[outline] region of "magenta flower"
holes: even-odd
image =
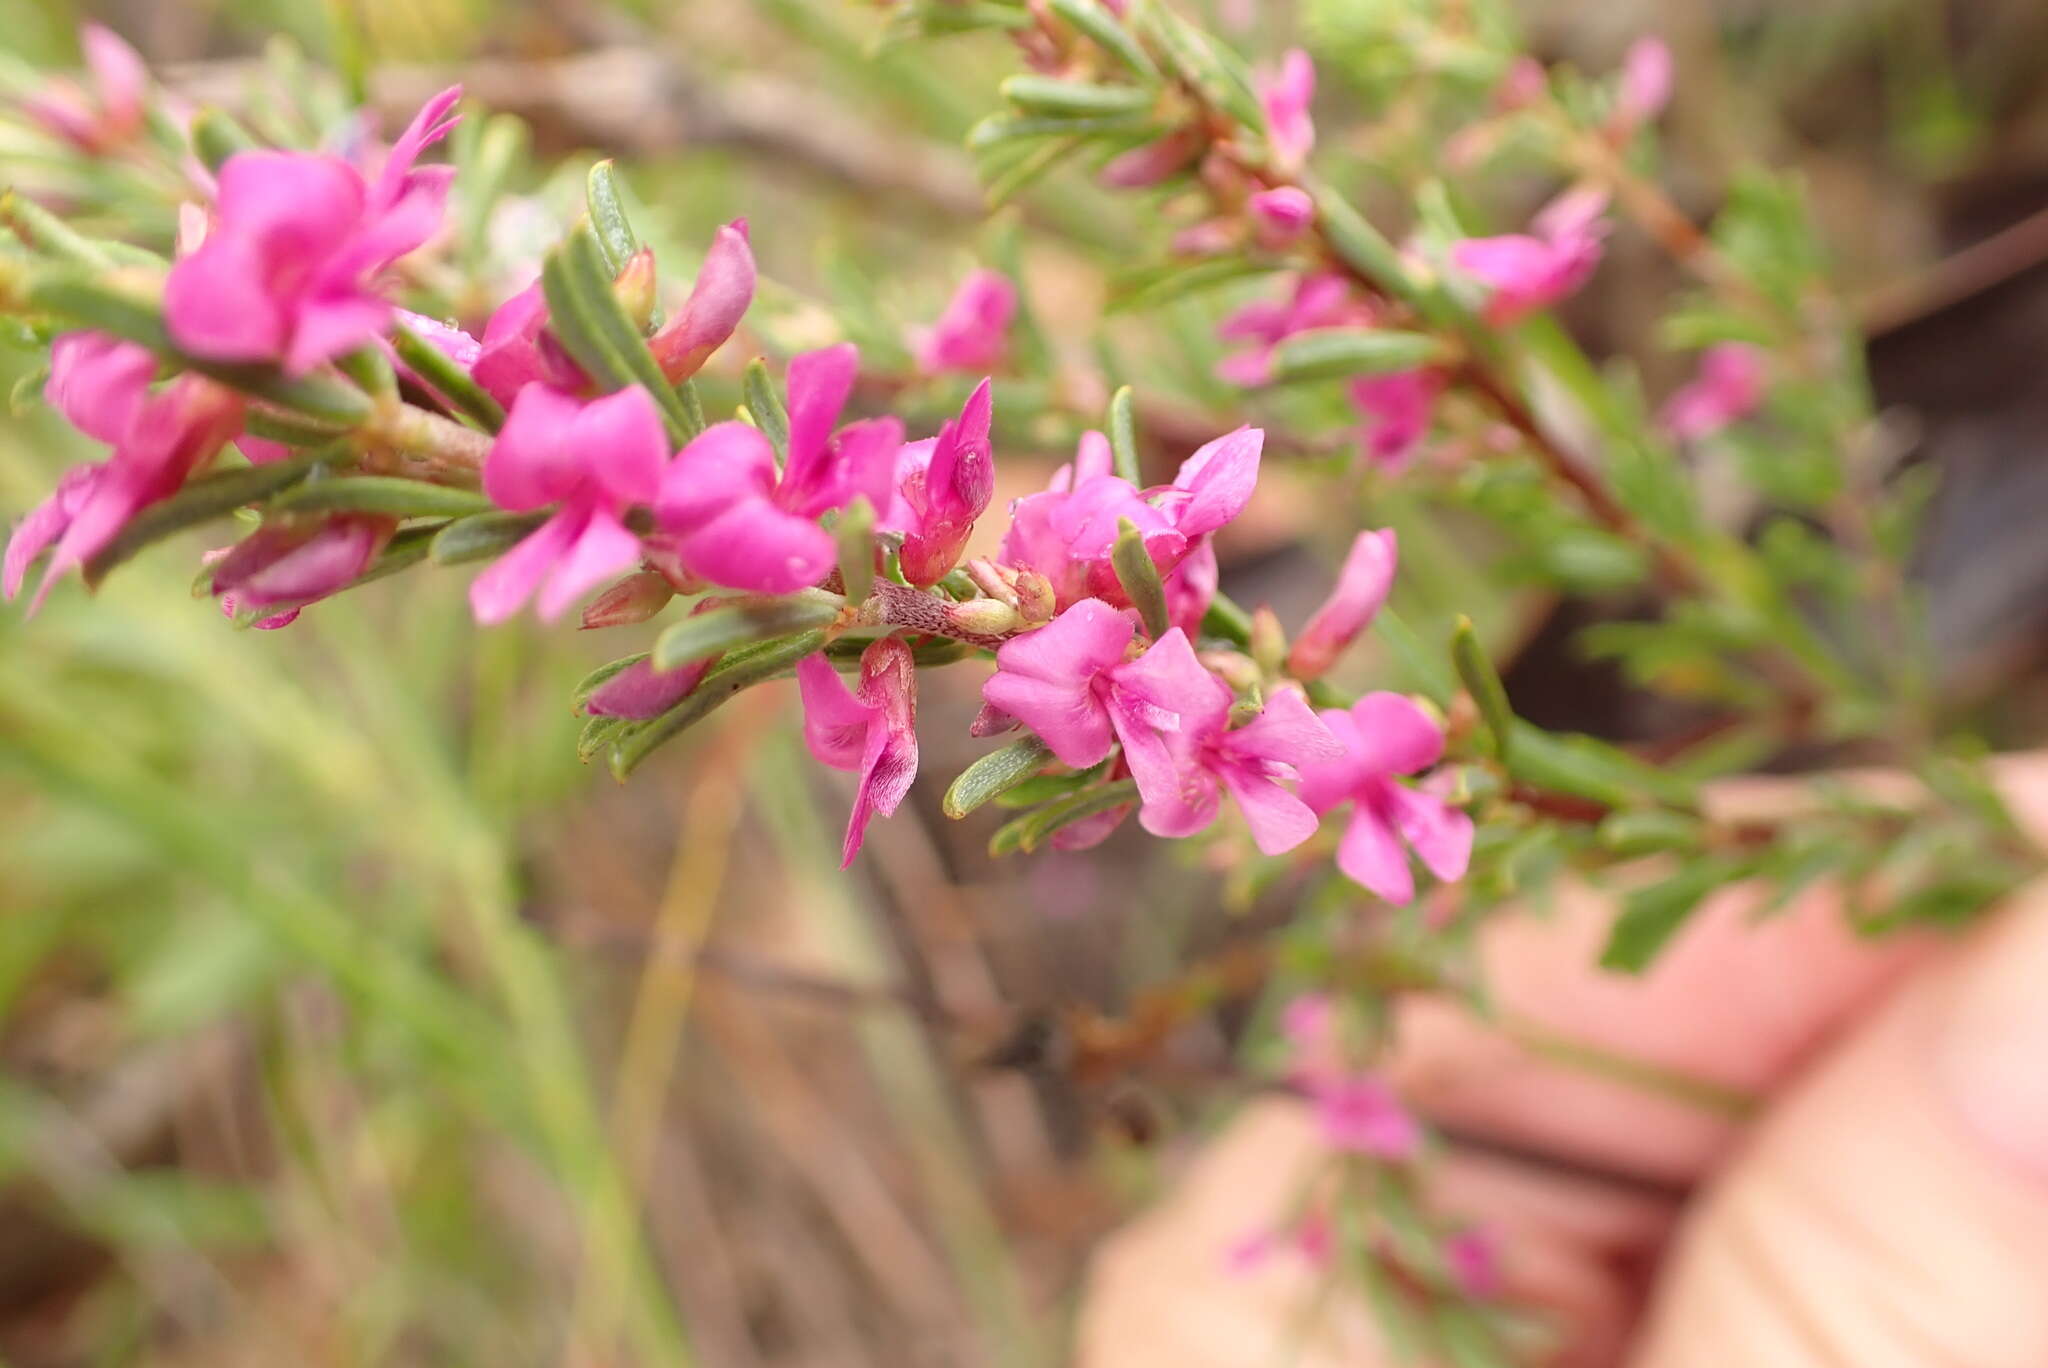
[[[1293,244],[1305,234],[1314,221],[1315,211],[1313,200],[1305,191],[1293,186],[1284,186],[1255,193],[1247,202],[1247,210],[1256,229],[1260,245],[1269,250],[1277,250]]]
[[[1697,377],[1673,394],[1658,415],[1659,426],[1676,441],[1695,441],[1713,434],[1753,413],[1762,402],[1766,385],[1765,358],[1760,348],[1744,343],[1722,343],[1709,348],[1701,356]]]
[[[396,518],[369,514],[342,514],[315,522],[287,521],[266,524],[230,548],[214,565],[210,591],[232,601],[237,609],[298,608],[349,586],[367,570],[398,527]]]
[[[743,217],[717,230],[688,298],[679,313],[651,339],[649,344],[666,377],[673,383],[694,375],[736,329],[751,303],[757,282],[756,264],[749,243],[747,222]]]
[[[1316,1120],[1325,1144],[1338,1151],[1390,1160],[1407,1160],[1418,1152],[1422,1137],[1420,1127],[1402,1106],[1390,1087],[1381,1078],[1361,1073],[1317,1082],[1310,1090]]]
[[[1491,95],[1490,104],[1495,113],[1510,113],[1532,105],[1545,94],[1548,86],[1548,75],[1540,61],[1527,54],[1514,59],[1503,72]]]
[[[696,576],[734,589],[784,594],[819,582],[837,561],[836,542],[816,519],[864,495],[877,510],[887,509],[903,431],[896,418],[864,420],[833,430],[854,383],[859,353],[850,343],[796,356],[790,363],[788,459],[778,477],[773,448],[761,432],[739,421],[716,424],[685,447],[664,475],[654,511],[683,566]]]
[[[860,777],[842,851],[842,868],[850,865],[861,846],[868,823],[876,813],[886,816],[894,814],[915,778],[919,761],[916,734],[916,671],[910,648],[899,636],[877,639],[863,652],[858,689],[850,692],[823,655],[812,655],[798,662],[796,672],[805,711],[804,737],[813,756],[830,767],[858,772]]]
[[[1018,309],[1017,289],[1007,277],[993,270],[981,269],[971,272],[962,282],[938,319],[917,344],[917,364],[928,375],[952,372],[971,373],[999,369],[1007,353],[1007,335]]]
[[[1386,470],[1402,469],[1430,428],[1436,400],[1446,385],[1445,373],[1432,367],[1381,375],[1356,377],[1348,383],[1349,400],[1365,419],[1362,442],[1369,459]]]
[[[1610,132],[1618,138],[1625,138],[1642,126],[1656,119],[1668,103],[1673,85],[1673,60],[1669,47],[1660,37],[1646,36],[1631,45],[1624,57],[1615,101],[1608,124]]]
[[[543,619],[554,620],[579,596],[639,563],[640,539],[623,524],[622,515],[630,507],[655,500],[670,450],[657,410],[647,392],[634,386],[588,403],[544,385],[528,385],[519,394],[484,463],[483,490],[502,508],[524,512],[558,504],[555,513],[472,582],[470,597],[475,618],[486,625],[508,620],[539,590],[538,609]]]
[[[240,428],[243,410],[239,397],[199,375],[182,375],[153,395],[147,389],[150,369],[135,355],[141,349],[86,333],[68,347],[61,340],[50,383],[59,409],[78,418],[87,433],[113,444],[109,459],[69,470],[49,499],[29,512],[12,534],[0,565],[0,597],[12,599],[21,591],[29,565],[46,549],[54,553],[30,608],[34,612],[56,579],[104,549],[140,510],[175,493],[192,473],[207,464]]]
[[[903,445],[896,456],[895,492],[878,526],[883,530],[904,535],[898,561],[906,581],[924,587],[941,579],[957,562],[975,523],[994,494],[994,470],[989,434],[992,417],[991,381],[984,379],[968,398],[958,418],[947,423],[936,438]]]
[[[1385,602],[1392,585],[1398,561],[1397,535],[1393,529],[1360,531],[1341,569],[1332,593],[1315,612],[1291,648],[1287,662],[1289,675],[1304,681],[1320,677],[1371,622]]]
[[[487,322],[471,369],[472,377],[502,405],[510,406],[521,390],[531,383],[539,382],[565,392],[582,392],[590,383],[582,370],[547,330],[548,310],[539,280],[502,302]]]
[[[1348,279],[1331,271],[1298,277],[1289,301],[1257,301],[1239,310],[1219,324],[1218,335],[1222,340],[1252,343],[1249,349],[1224,359],[1215,367],[1221,379],[1247,388],[1270,383],[1275,350],[1281,342],[1299,333],[1324,328],[1371,325],[1375,312],[1356,293]]]
[[[52,79],[41,90],[22,98],[22,110],[39,125],[89,155],[101,155],[125,145],[141,133],[145,118],[144,99],[149,81],[146,66],[133,48],[113,32],[97,24],[84,24],[79,34],[93,89],[89,91],[65,77]]]
[[[1489,1300],[1499,1296],[1503,1286],[1500,1245],[1489,1227],[1473,1226],[1455,1233],[1446,1240],[1442,1250],[1446,1268],[1453,1283],[1465,1297],[1475,1300]]]
[[[1435,764],[1443,752],[1442,728],[1408,697],[1386,691],[1366,694],[1349,711],[1325,710],[1320,717],[1342,746],[1339,757],[1302,765],[1301,796],[1316,813],[1325,814],[1349,800],[1355,806],[1351,821],[1338,847],[1337,864],[1346,875],[1390,903],[1404,905],[1412,900],[1415,888],[1405,848],[1411,848],[1438,879],[1452,881],[1464,876],[1473,840],[1472,818],[1433,795],[1396,782],[1395,776],[1415,774]]]
[[[666,712],[688,695],[721,657],[715,653],[664,672],[653,669],[650,657],[643,657],[603,682],[586,697],[583,711],[591,716],[649,719]],[[731,600],[707,596],[692,607],[692,617],[726,605]]]
[[[1046,626],[1010,639],[997,650],[998,670],[982,686],[985,703],[1021,721],[1041,738],[1063,764],[1081,770],[1102,762],[1114,748],[1120,725],[1160,719],[1136,700],[1119,694],[1115,685],[1136,629],[1129,616],[1091,597],[1073,604]]]
[[[1164,579],[1162,586],[1166,600],[1169,624],[1182,630],[1192,637],[1196,634],[1214,599],[1220,583],[1220,569],[1212,538],[1203,536]]]
[[[1582,190],[1564,194],[1536,217],[1533,233],[1464,240],[1451,247],[1451,261],[1459,270],[1492,289],[1485,310],[1486,321],[1495,326],[1505,326],[1574,294],[1594,272],[1601,259],[1607,224],[1601,216],[1607,203],[1603,192]]]
[[[166,325],[179,345],[200,356],[224,361],[276,361],[296,375],[377,338],[389,326],[393,308],[372,284],[377,273],[427,241],[439,226],[453,168],[416,166],[417,157],[458,122],[450,112],[461,91],[454,86],[428,102],[392,149],[374,183],[341,157],[263,150],[236,154],[222,167],[216,224],[198,249],[172,266],[165,292]]]
[[[1339,756],[1342,748],[1298,694],[1288,689],[1274,693],[1258,716],[1239,728],[1227,727],[1233,697],[1227,685],[1199,664],[1184,633],[1174,628],[1118,677],[1118,689],[1146,705],[1155,723],[1151,728],[1122,728],[1125,756],[1140,792],[1140,824],[1159,837],[1186,837],[1206,829],[1216,819],[1225,790],[1237,801],[1258,848],[1267,855],[1281,854],[1308,839],[1317,830],[1317,815],[1281,781],[1296,778],[1302,765]]]
[[[1302,49],[1291,49],[1284,55],[1278,72],[1261,84],[1260,97],[1267,121],[1268,141],[1276,161],[1284,171],[1299,170],[1314,147],[1315,133],[1310,111],[1315,89],[1315,72],[1311,57]]]
[[[1282,1010],[1279,1022],[1280,1032],[1288,1047],[1288,1076],[1300,1086],[1309,1087],[1342,1074],[1343,1052],[1337,1003],[1328,993],[1310,992],[1294,997]]]

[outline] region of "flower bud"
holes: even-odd
[[[283,521],[268,523],[230,549],[214,568],[212,592],[232,596],[239,611],[285,605],[302,605],[334,593],[360,577],[396,529],[397,519],[384,515],[342,514],[315,522]]]
[[[997,599],[985,598],[969,600],[951,605],[945,610],[948,622],[958,630],[983,635],[996,636],[1009,634],[1024,624],[1017,609]]]
[[[756,265],[748,242],[746,220],[741,219],[718,229],[688,298],[674,320],[651,339],[650,346],[668,381],[675,383],[694,375],[714,351],[732,335],[752,301],[756,283]]]
[[[1018,612],[1025,625],[1039,625],[1050,621],[1057,612],[1056,594],[1052,583],[1045,575],[1034,569],[1025,568],[1015,571],[1015,578]]]
[[[1248,208],[1260,246],[1270,251],[1290,246],[1304,235],[1313,222],[1315,211],[1312,198],[1297,186],[1284,186],[1254,194],[1248,203]]]
[[[1259,687],[1262,679],[1262,673],[1253,659],[1243,653],[1232,651],[1217,651],[1202,654],[1199,658],[1202,664],[1223,679],[1234,693],[1247,693]]]
[[[656,570],[643,568],[621,579],[606,589],[586,607],[582,615],[581,626],[586,629],[631,625],[646,621],[662,610],[675,595],[675,590],[666,577]]]
[[[1191,126],[1180,129],[1114,157],[1097,174],[1098,184],[1115,189],[1135,189],[1154,185],[1183,170],[1205,149],[1201,129]]]
[[[1016,571],[997,564],[983,557],[969,559],[965,566],[969,578],[987,595],[1015,607],[1021,603],[1016,587]]]
[[[651,248],[642,247],[632,255],[618,273],[613,283],[613,292],[625,313],[643,332],[652,318],[656,300],[656,262]]]
[[[1015,729],[1020,725],[1017,718],[991,704],[984,703],[969,726],[969,735],[978,739],[998,735]]]
[[[1393,581],[1398,559],[1398,543],[1393,529],[1361,532],[1355,540],[1331,594],[1311,618],[1286,658],[1288,671],[1295,679],[1307,681],[1321,676],[1368,625],[1385,602]]]

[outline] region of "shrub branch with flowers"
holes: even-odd
[[[1918,611],[1902,571],[1925,481],[1864,462],[1874,428],[1854,342],[1825,290],[1794,189],[1758,174],[1702,229],[1659,190],[1651,143],[1673,76],[1662,44],[1646,39],[1604,84],[1536,65],[1489,5],[1429,29],[1429,47],[1374,93],[1413,111],[1408,146],[1376,146],[1396,206],[1370,216],[1313,165],[1315,65],[1292,50],[1262,76],[1162,0],[909,0],[891,9],[891,38],[925,42],[983,29],[1013,43],[1025,66],[967,140],[998,204],[1083,160],[1102,190],[1145,199],[1162,252],[1121,279],[1119,306],[1140,320],[1224,292],[1215,377],[1260,426],[1220,423],[1177,449],[1170,479],[1147,483],[1141,443],[1158,404],[1126,385],[1089,411],[1074,387],[1008,383],[1027,306],[1010,274],[978,269],[907,351],[917,384],[977,380],[942,418],[887,402],[902,386],[846,341],[742,363],[731,353],[760,283],[744,218],[716,231],[686,292],[670,290],[606,162],[536,278],[462,326],[431,315],[435,279],[453,272],[449,201],[486,215],[495,121],[457,166],[435,160],[460,122],[458,88],[436,95],[388,146],[353,129],[318,149],[261,143],[225,110],[186,110],[112,33],[87,30],[85,82],[10,73],[18,109],[81,162],[134,172],[176,227],[97,236],[73,225],[111,217],[81,189],[0,200],[0,310],[49,358],[41,398],[108,453],[71,471],[14,528],[0,589],[35,606],[71,576],[91,586],[155,541],[240,511],[253,527],[204,559],[198,583],[236,623],[277,630],[337,592],[424,566],[484,565],[468,589],[479,624],[535,612],[647,638],[579,687],[583,751],[621,776],[740,692],[793,674],[812,755],[858,777],[841,857],[851,864],[873,819],[895,814],[919,772],[919,678],[967,662],[985,675],[973,734],[998,743],[946,789],[949,817],[1003,803],[996,853],[1094,847],[1131,816],[1151,835],[1234,848],[1239,829],[1304,905],[1288,1076],[1315,1102],[1337,1166],[1282,1227],[1300,1251],[1363,1269],[1414,1333],[1498,1362],[1525,1327],[1499,1312],[1485,1237],[1434,1225],[1410,1173],[1427,1137],[1370,1071],[1400,990],[1479,987],[1459,949],[1491,908],[1566,868],[1628,889],[1604,961],[1640,970],[1708,891],[1735,878],[1846,880],[1873,926],[1965,917],[2015,882],[2033,858],[1964,746],[1945,737],[1915,642]],[[1399,481],[1435,512],[1482,519],[1507,553],[1491,569],[1549,592],[1627,594],[1655,608],[1597,626],[1584,643],[1701,718],[1688,734],[1645,754],[1519,721],[1471,623],[1432,643],[1387,607],[1400,553],[1394,529],[1352,526],[1327,600],[1294,629],[1221,593],[1215,539],[1255,499],[1262,464],[1331,425],[1337,403],[1369,489]],[[1593,365],[1547,311],[1585,285],[1623,225],[1665,248],[1692,282],[1670,305],[1667,336],[1699,351],[1697,377],[1652,407],[1629,375]],[[1882,805],[1819,788],[1799,824],[1726,823],[1702,805],[1700,783],[1801,746],[1900,760],[1925,781],[1913,801]],[[1011,502],[993,555],[968,556],[970,534],[990,517],[1010,389],[1083,431],[1046,488]],[[1506,157],[1549,173],[1557,192],[1517,233],[1474,231],[1488,168]],[[1423,21],[1404,7],[1309,6],[1330,50],[1365,53]],[[1337,683],[1348,648],[1376,625],[1408,688],[1359,690]],[[1419,871],[1437,886],[1426,913],[1333,933],[1328,908],[1417,902]],[[1700,475],[1732,461],[1747,489],[1742,525],[1711,513]],[[716,372],[740,402],[712,413],[699,380]]]

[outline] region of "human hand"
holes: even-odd
[[[1552,917],[1503,919],[1487,931],[1482,956],[1503,1017],[1534,1031],[1620,1053],[1760,1099],[1751,1123],[1547,1061],[1449,1001],[1405,1005],[1392,1072],[1411,1104],[1443,1126],[1555,1161],[1540,1164],[1453,1144],[1432,1179],[1432,1196],[1447,1212],[1488,1223],[1502,1238],[1506,1298],[1547,1317],[1558,1338],[1547,1363],[1671,1368],[1827,1364],[2010,1368],[2048,1363],[2048,881],[2035,883],[1960,944],[1925,935],[1861,942],[1844,923],[1838,896],[1816,890],[1772,922],[1752,923],[1762,890],[1742,885],[1719,893],[1645,977],[1624,979],[1594,966],[1612,903],[1585,890],[1566,891]],[[1283,1209],[1321,1151],[1305,1107],[1278,1101],[1255,1105],[1203,1150],[1169,1200],[1113,1238],[1098,1258],[1081,1318],[1082,1363],[1112,1368],[1393,1364],[1364,1303],[1338,1296],[1309,1312],[1320,1274],[1300,1261],[1270,1260],[1249,1274],[1228,1270],[1223,1251]],[[2048,833],[2048,758],[2030,757],[2003,767],[2000,780],[2020,821]],[[1785,802],[1784,785],[1756,781],[1721,792],[1722,806],[1757,813]]]

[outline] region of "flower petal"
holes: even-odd
[[[566,509],[546,521],[475,578],[470,587],[470,600],[474,617],[480,625],[495,625],[514,616],[573,544],[581,529],[581,515]]]
[[[1339,844],[1336,862],[1342,872],[1389,903],[1406,906],[1414,896],[1413,878],[1405,850],[1387,816],[1376,803],[1362,798]]]
[[[588,513],[584,527],[564,557],[549,575],[538,598],[538,612],[543,621],[555,621],[573,602],[611,578],[640,563],[640,541],[609,509],[595,508]]]

